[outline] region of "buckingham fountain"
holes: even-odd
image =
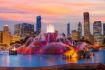
[[[17,53],[20,54],[46,54],[47,55],[48,54],[53,55],[51,54],[55,55],[60,54],[64,54],[64,52],[67,56],[68,54],[67,55],[68,52],[66,51],[69,51],[73,49],[73,50],[75,49],[71,46],[70,45],[69,40],[68,42],[67,40],[68,44],[65,43],[60,40],[59,39],[62,39],[63,41],[63,38],[58,38],[58,36],[57,32],[56,34],[55,31],[54,26],[50,24],[48,24],[47,27],[47,32],[42,34],[41,33],[37,36],[33,38],[34,37],[31,37],[27,40],[25,44],[24,44],[18,48],[17,49]],[[76,51],[74,51],[72,52],[76,54]],[[58,39],[58,41],[56,40]]]

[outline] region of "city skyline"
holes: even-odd
[[[37,0],[39,1],[33,0],[29,0],[31,1],[25,0],[20,1],[14,0],[0,0],[0,30],[1,30],[3,25],[5,24],[9,24],[7,25],[11,26],[11,32],[13,32],[13,28],[12,28],[14,24],[19,23],[23,23],[25,22],[35,24],[36,22],[36,16],[40,15],[42,18],[42,25],[43,25],[42,29],[45,31],[47,29],[44,29],[46,24],[50,24],[48,23],[54,24],[58,31],[60,32],[63,31],[61,32],[66,32],[66,26],[65,24],[69,23],[71,24],[71,28],[72,30],[77,29],[77,25],[79,21],[80,22],[83,24],[83,12],[89,12],[90,14],[90,22],[91,24],[89,25],[92,25],[94,21],[100,21],[105,22],[105,9],[104,11],[105,5],[104,7],[105,1],[103,0],[92,0],[94,1],[88,0],[77,0],[79,1],[73,0],[62,0],[58,1],[54,0]],[[64,26],[64,28],[60,28],[63,26]],[[90,28],[92,28],[91,26]],[[76,14],[73,14],[74,13]]]

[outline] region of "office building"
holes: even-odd
[[[37,16],[36,19],[36,32],[38,35],[41,31],[41,16]]]
[[[16,35],[13,35],[11,39],[11,43],[12,41],[13,43],[17,41],[20,41],[21,39],[21,37]]]
[[[88,12],[84,12],[84,16],[83,14],[84,20],[84,39],[90,41],[90,22],[89,13]]]
[[[70,23],[68,23],[67,26],[67,37],[71,36],[70,35]]]
[[[11,41],[11,36],[9,30],[9,26],[8,25],[4,25],[3,28],[3,44],[7,44],[5,45],[9,46]]]
[[[3,41],[3,31],[0,31],[0,45]]]
[[[93,25],[93,31],[94,39],[94,43],[96,43],[96,42],[100,44],[101,45],[103,40],[102,31],[102,25],[101,21],[95,21]]]
[[[74,30],[73,30],[71,34],[72,41],[73,40],[77,40],[75,41],[79,40],[78,31]]]
[[[105,38],[105,22],[103,25],[103,35]]]
[[[15,30],[14,34],[16,35],[14,36],[19,36],[23,38],[24,38],[33,34],[34,34],[34,25],[33,24],[23,23],[19,23],[21,24],[16,24],[14,28],[16,28],[13,30]]]
[[[82,25],[80,21],[78,24],[78,34],[80,40],[82,37]]]

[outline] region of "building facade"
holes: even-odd
[[[67,37],[71,36],[70,35],[70,23],[68,23],[67,26]]]
[[[84,18],[84,39],[90,41],[90,22],[89,13],[88,12],[84,12],[83,16]]]
[[[93,31],[94,39],[94,43],[97,43],[102,44],[103,40],[102,31],[102,25],[101,21],[95,21],[93,25]]]
[[[41,31],[41,16],[37,16],[36,19],[36,32],[38,35]]]
[[[73,40],[77,40],[75,41],[79,40],[78,31],[74,30],[73,30],[71,34],[72,41]]]
[[[17,24],[13,27],[16,28],[13,30],[15,30],[14,34],[16,35],[14,36],[19,36],[23,38],[24,38],[33,34],[34,32],[34,25],[33,24],[23,23],[19,23],[21,24]]]
[[[6,44],[8,47],[10,45],[11,39],[11,34],[10,34],[8,25],[4,25],[3,28],[3,44]]]
[[[0,31],[0,45],[3,41],[3,31]]]
[[[17,41],[20,41],[21,39],[21,37],[16,35],[13,35],[11,39],[12,44],[13,43]]]
[[[105,38],[105,22],[103,25],[103,35]]]
[[[80,40],[82,37],[82,26],[81,22],[79,22],[78,27],[78,34]]]

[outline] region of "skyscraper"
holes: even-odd
[[[71,34],[72,40],[78,41],[79,37],[78,35],[78,31],[74,30],[73,30]]]
[[[70,32],[70,23],[68,23],[67,26],[67,35],[69,38]]]
[[[36,19],[36,32],[38,35],[41,31],[41,16],[37,16]]]
[[[2,43],[3,39],[3,31],[0,31],[0,45]]]
[[[81,22],[79,22],[78,27],[78,32],[79,36],[78,34],[80,40],[82,37],[82,26]]]
[[[13,33],[17,36],[21,36],[20,37],[24,38],[28,36],[33,34],[34,32],[34,25],[33,24],[23,23],[19,23],[21,24],[16,24],[14,28],[15,28],[15,32]]]
[[[89,40],[88,41],[90,40],[89,36],[90,38],[90,24],[89,13],[88,12],[84,12],[84,36],[85,40]]]
[[[11,40],[11,35],[10,34],[8,25],[4,25],[3,28],[3,44],[9,45]]]
[[[105,22],[103,25],[103,34],[105,37]]]
[[[103,39],[102,36],[102,25],[101,21],[95,21],[93,25],[93,31],[94,39],[94,43],[96,43],[96,42],[100,44],[102,44]]]

